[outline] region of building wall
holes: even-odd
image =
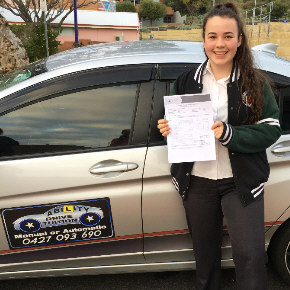
[[[90,39],[95,42],[110,42],[115,41],[115,36],[123,36],[123,41],[138,40],[139,38],[139,34],[137,29],[131,30],[133,29],[115,29],[99,28],[95,29],[89,28],[81,28],[80,27],[79,32],[80,37],[86,39]]]
[[[111,42],[116,41],[116,36],[122,37],[124,41],[139,40],[139,33],[138,29],[122,29],[100,28],[87,28],[79,27],[78,32],[79,43],[80,42],[85,45],[92,43],[98,43]],[[60,48],[61,50],[70,48],[75,39],[74,27],[63,27],[62,33],[58,36],[57,40],[61,42]]]

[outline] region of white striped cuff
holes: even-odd
[[[224,146],[228,144],[232,139],[233,131],[231,126],[223,122],[224,127],[224,131],[222,136],[223,137],[219,139],[222,145],[224,145]]]

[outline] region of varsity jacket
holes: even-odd
[[[260,119],[256,124],[249,124],[248,120],[252,113],[251,110],[250,92],[245,91],[241,94],[238,88],[236,77],[237,68],[233,68],[227,88],[228,98],[228,123],[224,123],[224,130],[219,140],[223,146],[228,147],[229,156],[232,169],[233,177],[242,205],[245,206],[253,202],[264,194],[264,185],[269,176],[270,170],[266,154],[266,149],[276,141],[281,135],[281,130],[279,122],[279,110],[275,98],[271,89],[268,84],[264,84],[264,105]],[[183,73],[176,81],[174,87],[175,94],[184,94],[201,93],[203,88],[202,80],[203,72],[207,62],[205,62],[196,69]],[[182,198],[185,199],[190,183],[190,177],[194,162],[185,162],[171,164],[171,169],[172,181]]]

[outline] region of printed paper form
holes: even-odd
[[[210,129],[213,123],[213,113],[212,106],[209,94],[189,94],[184,95],[164,96],[165,114],[167,120],[170,127],[170,133],[167,137],[168,155],[168,159],[170,163],[174,163],[198,161],[216,160],[215,145],[215,137],[213,131]]]

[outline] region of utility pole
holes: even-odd
[[[74,0],[74,21],[75,37],[75,43],[78,47],[79,45],[78,32],[78,28],[77,13],[77,0]]]
[[[46,15],[47,9],[47,5],[46,0],[40,0],[40,5],[41,11],[42,11],[44,16],[44,20],[45,34],[46,46],[47,58],[49,55],[48,38],[47,29]]]

